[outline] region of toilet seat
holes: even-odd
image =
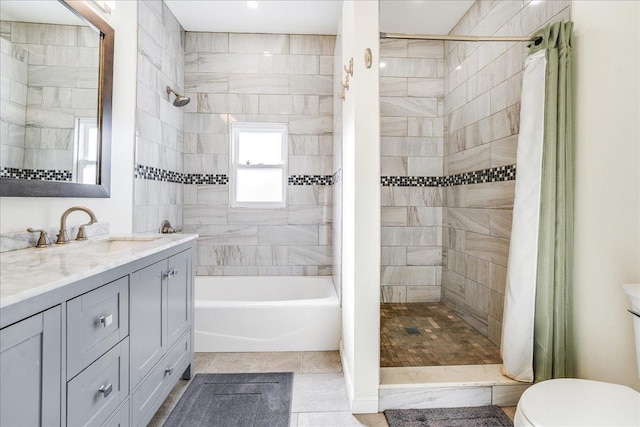
[[[518,403],[514,426],[640,426],[640,393],[626,386],[595,381],[576,379],[555,379],[538,383],[527,389]]]

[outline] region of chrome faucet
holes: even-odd
[[[85,207],[78,206],[72,207],[66,210],[62,215],[60,224],[60,228],[56,244],[65,244],[69,243],[69,238],[66,229],[66,222],[67,216],[71,213],[75,211],[82,211],[88,214],[90,218],[90,222],[79,227],[78,234],[75,240],[85,240],[87,239],[84,227],[93,224],[98,221],[94,213],[89,209]]]

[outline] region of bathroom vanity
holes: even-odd
[[[180,378],[188,379],[192,376],[193,350],[193,255],[196,235],[173,234],[105,237],[42,249],[30,249],[0,253],[0,425],[82,426],[87,425],[113,426],[146,425]]]

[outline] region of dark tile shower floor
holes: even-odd
[[[381,367],[437,366],[461,365],[500,364],[499,348],[452,311],[440,303],[409,303],[405,304],[381,304]]]

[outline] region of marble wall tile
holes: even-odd
[[[258,227],[254,226],[207,226],[205,227],[198,227],[197,231],[200,236],[198,240],[198,244],[207,246],[218,245],[258,245]]]
[[[490,220],[488,211],[484,209],[456,208],[450,208],[452,207],[446,209],[446,220],[445,224],[450,227],[467,231],[471,231],[483,234],[489,234]]]
[[[516,164],[517,152],[518,135],[513,135],[490,143],[491,147],[491,167],[495,167]]]
[[[511,234],[512,221],[513,211],[510,209],[491,209],[490,212],[490,234],[496,236],[500,237],[509,238]]]
[[[196,227],[204,225],[223,225],[227,224],[227,208],[217,206],[203,205],[184,205],[183,218],[185,223]],[[207,231],[204,229],[200,229],[196,232],[201,233]]]
[[[490,277],[488,285],[491,289],[499,293],[504,295],[505,293],[506,286],[507,268],[503,266],[492,263],[490,263]]]
[[[332,116],[324,116],[306,115],[302,116],[296,115],[291,115],[289,119],[289,133],[293,135],[299,134],[302,135],[322,135],[332,131]]]
[[[259,243],[262,245],[319,245],[319,230],[317,226],[259,226]]]
[[[408,78],[388,77],[380,77],[380,97],[404,97],[408,96]],[[436,96],[438,95],[424,94],[420,93],[420,91],[416,91],[414,87],[414,93],[417,94],[412,96]],[[417,80],[416,78],[411,80]]]
[[[444,287],[442,296],[443,302],[445,305],[454,311],[468,323],[486,337],[488,333],[488,315],[484,312],[466,301],[462,297],[451,292]]]
[[[241,73],[248,74],[261,72],[260,67],[260,57],[256,55],[232,53],[200,53],[198,56],[198,72],[215,73]]]
[[[492,389],[490,385],[486,387],[472,387],[450,388],[435,387],[418,389],[404,388],[381,387],[379,393],[379,410],[383,411],[387,409],[409,409],[432,408],[454,407],[487,406],[491,404]]]
[[[489,316],[488,323],[488,336],[487,334],[488,339],[497,345],[501,345],[501,337],[503,325],[495,319]]]
[[[387,77],[428,77],[435,78],[440,76],[439,71],[439,60],[435,59],[409,58],[391,58],[385,58],[386,67],[380,69],[380,76]]]
[[[417,137],[381,137],[381,156],[432,157],[442,156],[443,150],[443,142],[442,138]]]
[[[424,207],[410,206],[408,213],[408,226],[441,226],[442,222],[442,207]]]
[[[229,91],[229,78],[228,74],[222,73],[205,73],[189,72],[185,74],[185,92],[200,92],[221,93],[225,93]]]
[[[289,186],[287,192],[289,206],[331,206],[333,195],[333,189],[329,186]]]
[[[464,294],[465,301],[472,305],[480,310],[485,313],[489,311],[489,294],[491,291],[487,288],[469,279],[466,279],[465,284],[465,296]]]
[[[264,94],[285,94],[289,93],[289,79],[287,75],[265,74],[228,74],[229,93],[241,93]],[[299,76],[303,78],[308,76]],[[309,92],[300,92],[304,94]]]
[[[186,32],[185,43],[185,52],[192,52],[217,53],[229,52],[229,33],[191,32]]]
[[[412,206],[443,206],[443,188],[423,187],[412,187],[408,189],[408,202]],[[398,193],[402,190],[398,189]]]
[[[460,297],[464,298],[466,279],[463,275],[457,273],[447,268],[443,268],[442,277],[442,284],[443,288],[452,293]]]
[[[380,112],[381,116],[400,117],[414,116],[433,117],[438,117],[437,102],[437,98],[411,97],[396,97],[398,96],[388,97],[382,96],[380,99]]]
[[[442,264],[442,248],[437,246],[411,246],[406,248],[406,265],[411,266],[436,266]]]
[[[488,236],[470,232],[466,232],[465,237],[465,249],[468,254],[491,262],[505,267],[507,266],[507,262],[509,246],[509,240],[502,238],[492,236]]]
[[[290,35],[290,48],[289,53],[299,55],[311,54],[312,55],[319,55],[332,56],[334,52],[335,42],[335,37],[331,36],[313,35]]]
[[[271,54],[287,54],[289,50],[289,36],[282,34],[257,34],[235,33],[228,34],[229,52],[263,54],[268,51]]]
[[[436,246],[441,244],[441,235],[439,232],[438,227],[382,227],[381,241],[383,246]]]
[[[444,58],[444,43],[441,41],[431,40],[408,40],[408,57],[427,58]]]
[[[407,117],[407,136],[444,137],[444,123],[442,118]],[[388,135],[392,137],[396,135]]]
[[[289,265],[329,265],[332,263],[331,246],[289,246]]]
[[[491,147],[489,144],[485,144],[462,151],[461,151],[446,157],[446,164],[445,169],[447,174],[452,175],[476,170],[487,169],[491,167]]]
[[[288,220],[288,213],[287,209],[265,209],[243,208],[228,208],[228,225],[278,225],[283,226],[287,224]]]
[[[441,286],[406,286],[406,303],[431,302],[440,302],[441,296]]]
[[[289,211],[288,223],[291,225],[326,225],[330,223],[332,210],[330,206],[290,206]]]
[[[408,118],[404,117],[380,117],[380,124],[381,128],[380,131],[381,137],[390,136],[409,136],[408,131]],[[414,136],[420,136],[419,134]]]
[[[381,175],[384,176],[407,176],[407,157],[381,157],[380,161]]]
[[[288,169],[290,175],[301,175],[305,174],[312,175],[331,175],[333,171],[333,162],[332,157],[328,156],[289,156],[289,162]]]
[[[406,226],[408,223],[408,216],[406,207],[382,207],[381,212],[381,226]]]
[[[407,252],[407,248],[403,247],[387,247],[383,246],[381,249],[381,265],[385,266],[396,265],[402,266],[403,265],[412,265],[408,263]]]
[[[464,272],[465,276],[473,281],[483,285],[489,285],[490,266],[489,262],[466,254],[462,254],[461,259],[464,264]]]
[[[409,176],[443,176],[443,168],[442,157],[409,157],[408,159],[407,172]]]
[[[407,302],[407,296],[406,294],[407,290],[407,286],[397,286],[381,285],[381,301],[384,303],[403,303]]]
[[[441,78],[409,78],[407,81],[407,95],[411,97],[442,97],[444,92],[443,81]],[[381,85],[382,83],[382,77],[381,79]]]
[[[291,75],[289,78],[289,84],[288,88],[290,94],[301,94],[324,95],[332,95],[332,76],[318,75]]]
[[[396,57],[396,58],[408,56],[408,40],[400,39],[384,39],[380,41],[380,51],[379,55],[382,57]]]
[[[515,189],[515,181],[505,181],[486,184],[474,184],[465,186],[464,196],[467,199],[464,201],[465,207],[498,208],[496,209],[512,208]]]

